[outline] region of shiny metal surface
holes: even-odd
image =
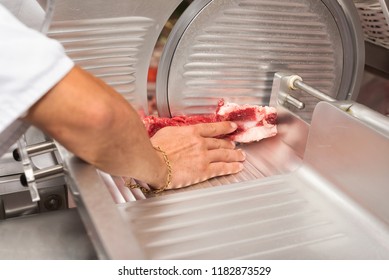
[[[213,1],[206,0],[194,2],[180,18],[171,34],[160,63],[157,84],[157,102],[159,114],[163,116],[208,113],[213,111],[219,98],[238,103],[268,104],[274,72],[289,71],[303,76],[310,84],[331,96],[341,99],[347,99],[357,95],[364,58],[363,40],[355,7],[348,1],[260,1]],[[298,113],[308,120],[317,101],[309,96],[303,96],[307,109]]]
[[[284,89],[285,85],[281,75],[273,79],[273,73],[279,69],[295,70],[310,84],[339,99],[356,98],[364,57],[360,41],[360,31],[354,17],[354,8],[349,1],[275,1],[255,0],[217,1],[194,1],[195,8],[186,13],[173,37],[177,46],[170,45],[171,57],[161,64],[168,67],[167,98],[161,110],[171,109],[176,112],[193,113],[209,112],[221,96],[240,103],[269,103],[277,107],[279,117],[278,136],[253,144],[241,146],[247,154],[244,171],[236,175],[219,177],[181,190],[165,192],[157,197],[146,197],[123,187],[123,180],[104,173],[76,158],[62,147],[57,146],[65,167],[66,183],[72,191],[86,232],[79,232],[82,238],[61,240],[60,253],[48,251],[24,252],[30,258],[58,258],[143,259],[389,259],[389,212],[386,206],[389,158],[388,122],[367,109],[347,100],[348,113],[344,111],[343,103],[334,104],[309,102],[308,110],[300,116],[270,99],[270,87],[273,94]],[[118,1],[118,5],[104,9],[107,1],[57,0],[58,5],[49,34],[63,43],[69,55],[81,65],[113,86],[135,105],[142,106],[146,75],[149,57],[161,25],[179,1],[127,1]],[[10,246],[0,246],[0,253],[17,258],[21,257],[10,250],[18,236],[10,238],[9,228],[18,233],[22,228],[0,223],[0,240],[11,240]],[[81,223],[59,219],[68,225],[55,230],[61,237],[65,231],[77,232]],[[81,241],[79,251],[67,251],[66,241],[77,246],[73,239]],[[35,240],[27,239],[31,249],[41,245],[42,235]],[[16,206],[8,212],[35,211],[35,206],[25,209]],[[173,96],[183,97],[186,101],[170,99],[170,90],[177,90]],[[91,254],[89,242],[83,243],[88,235],[96,252]],[[258,28],[257,23],[273,25],[273,29]],[[311,126],[305,120],[311,119],[312,107],[316,107]],[[24,225],[33,228],[38,224],[32,221]],[[290,57],[295,60],[283,64],[282,60]],[[290,27],[299,32],[290,35]],[[175,101],[184,106],[175,108]]]
[[[154,259],[382,259],[389,259],[387,236],[381,225],[360,209],[355,210],[358,216],[349,209],[350,205],[346,203],[333,203],[337,196],[323,195],[320,191],[322,179],[302,168],[297,174],[269,178],[259,181],[236,184],[194,192],[189,196],[181,194],[131,203],[125,208],[120,208],[127,217],[126,221],[135,229],[138,238],[143,245],[148,257]]]
[[[57,178],[64,184],[62,161],[57,152],[55,143],[50,138],[50,140],[39,130],[33,127],[31,127],[17,142],[17,149],[13,151],[15,161],[19,161],[23,167],[23,174],[21,174],[20,179],[21,183],[25,186],[27,186],[31,194],[32,201],[36,202],[40,200],[40,193],[38,190],[38,186],[41,182]]]
[[[3,5],[12,13],[23,23],[31,28],[32,28],[43,33],[45,33],[49,24],[50,24],[53,13],[53,9],[55,4],[55,0],[1,0],[0,3]]]
[[[23,168],[20,162],[15,161],[13,157],[12,150],[16,149],[16,145],[11,146],[11,147],[7,153],[3,154],[0,158],[0,177],[17,174],[19,174],[23,172]]]
[[[294,84],[297,90],[298,89],[299,89],[319,99],[320,100],[331,102],[336,101],[336,99],[325,94],[317,90],[306,84],[301,81],[296,81]]]
[[[387,199],[388,195],[389,125],[383,132],[370,124],[381,119],[372,113],[369,124],[344,111],[341,103],[320,102],[315,109],[303,155],[303,160],[291,170],[268,176],[239,182],[224,181],[224,185],[123,203],[115,204],[101,183],[107,179],[97,181],[95,169],[74,159],[67,162],[70,174],[74,180],[74,189],[85,202],[89,222],[87,228],[95,230],[104,248],[120,247],[121,257],[126,253],[138,258],[161,259],[389,259],[389,220]],[[277,147],[268,154],[260,153],[260,144],[251,146],[250,157],[255,158],[255,164],[273,162],[280,168],[288,169],[284,162],[294,163],[300,152],[298,133],[290,128],[286,131],[279,130],[284,144],[294,145],[296,149],[293,154],[286,154]],[[109,226],[120,230],[127,229],[131,234],[132,242],[118,237],[116,232],[108,231]],[[288,125],[288,116],[295,120],[294,115],[286,110],[281,112],[281,123]],[[113,259],[118,257],[114,254],[110,254]],[[275,79],[275,83],[283,80]]]
[[[379,0],[383,12],[389,26],[389,1],[387,0]]]
[[[144,0],[120,0],[115,2],[100,0],[87,1],[69,0],[56,0],[56,4],[52,22],[48,31],[49,36],[61,42],[65,48],[68,55],[79,65],[112,86],[139,110],[147,111],[147,74],[152,52],[158,37],[165,23],[181,0],[158,1]]]
[[[283,175],[194,192],[189,195],[182,194],[130,203],[123,210],[128,216],[127,220],[134,228],[147,253],[151,258],[174,259],[217,259],[221,258],[244,259],[389,259],[389,232],[388,207],[386,201],[388,194],[387,183],[389,179],[387,172],[389,149],[389,125],[385,134],[379,133],[359,120],[349,115],[335,105],[320,103],[315,111],[310,131],[303,165],[294,172]],[[355,140],[355,135],[363,136]]]
[[[317,106],[314,122],[311,127],[304,161],[318,173],[325,177],[328,182],[336,187],[337,191],[342,193],[356,204],[364,208],[368,212],[383,223],[383,229],[389,230],[389,209],[387,204],[389,175],[388,171],[389,161],[389,119],[359,104],[352,105],[350,109],[351,113],[343,114],[341,109],[334,109],[339,105],[335,104],[322,103]],[[322,124],[328,122],[327,126]]]
[[[69,154],[67,150],[59,146],[60,152],[64,159],[64,164],[66,172],[67,183],[72,193],[81,218],[85,226],[96,251],[98,258],[103,259],[143,259],[144,255],[137,241],[134,237],[132,230],[127,225],[123,223],[121,214],[117,211],[117,207],[106,185],[102,174],[92,166]],[[129,245],[129,250],[123,250],[123,244]]]
[[[19,176],[9,176],[0,178],[0,192],[1,194],[0,199],[1,203],[0,212],[2,213],[0,218],[1,220],[26,215],[37,213],[39,212],[39,206],[37,202],[33,202],[30,195],[29,191],[22,187],[19,180]]]
[[[76,209],[71,209],[23,217],[0,221],[0,260],[67,260],[94,259],[98,258],[88,237],[83,224]]]
[[[40,199],[39,193],[37,187],[37,183],[35,179],[34,172],[34,166],[30,158],[27,153],[27,143],[25,135],[23,135],[17,142],[21,160],[21,162],[23,166],[25,182],[30,192],[32,201],[35,202],[39,201]]]
[[[50,211],[67,208],[67,189],[65,185],[64,177],[57,173],[54,177],[52,171],[62,169],[61,160],[57,153],[54,149],[56,145],[51,142],[49,146],[47,142],[43,145],[39,144],[47,140],[47,137],[40,131],[31,126],[26,132],[23,137],[32,149],[23,147],[22,150],[26,157],[28,168],[23,168],[22,162],[16,160],[13,156],[13,151],[17,149],[17,145],[13,145],[9,150],[0,160],[0,219],[5,219]],[[38,179],[35,183],[36,189],[36,197],[40,197],[40,201],[33,202],[28,188],[24,187],[21,181],[22,177],[26,178],[25,183],[27,180],[26,175],[33,175],[33,179]],[[40,176],[45,173],[50,176]],[[50,175],[45,172],[49,171]]]
[[[366,65],[369,70],[372,70],[387,79],[389,78],[389,49],[383,47],[372,43],[367,41],[365,42],[366,52]]]
[[[38,143],[27,147],[26,151],[29,156],[34,156],[46,153],[55,151],[56,150],[55,143],[52,141],[45,141],[47,142]],[[15,150],[16,154],[16,157],[18,157],[18,150]]]
[[[358,97],[357,102],[366,106],[377,112],[389,117],[389,79],[386,79],[383,77],[368,71],[365,71],[365,74],[360,93]],[[388,72],[389,74],[389,67]]]
[[[132,253],[131,259],[139,252],[138,258],[163,259],[360,259],[389,259],[389,220],[386,199],[388,195],[387,183],[389,179],[386,168],[389,164],[389,126],[385,117],[350,101],[330,104],[323,101],[317,105],[310,126],[295,115],[275,102],[274,97],[270,104],[276,106],[280,116],[279,135],[245,147],[249,163],[261,176],[232,180],[226,176],[208,181],[206,187],[195,186],[180,193],[168,192],[156,197],[115,204],[107,189],[103,191],[103,181],[107,186],[108,176],[97,181],[97,171],[82,162],[73,159],[67,162],[70,177],[76,180],[73,186],[87,211],[88,228],[93,230],[102,243],[101,249],[120,248],[120,254]],[[288,89],[288,81],[279,73],[274,79],[273,91]],[[114,237],[109,227],[130,232],[132,242]],[[117,258],[116,254],[110,254],[110,258]],[[362,113],[363,117],[359,118],[357,113]],[[373,125],[382,122],[382,126]],[[105,218],[108,212],[110,219]]]

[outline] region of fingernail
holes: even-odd
[[[231,127],[235,129],[239,128],[238,127],[238,125],[236,123],[232,122],[231,123]]]

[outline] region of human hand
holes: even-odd
[[[213,177],[237,173],[243,169],[243,162],[245,159],[245,155],[243,151],[235,148],[235,143],[228,140],[214,138],[220,135],[228,134],[236,130],[236,124],[231,122],[219,122],[217,123],[203,123],[190,126],[174,127],[166,127],[158,131],[151,139],[152,144],[159,147],[166,153],[171,165],[172,171],[172,180],[169,189],[173,189],[187,186],[204,181]]]

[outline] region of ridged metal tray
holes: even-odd
[[[339,108],[337,104],[322,102],[315,109],[302,161],[289,171],[268,177],[247,180],[233,183],[226,178],[219,178],[225,184],[201,189],[193,189],[180,193],[167,193],[161,196],[119,203],[115,202],[107,186],[116,180],[73,158],[66,162],[80,212],[102,258],[199,259],[389,259],[389,209],[386,202],[389,192],[387,187],[389,159],[389,120],[383,116],[378,117],[368,109],[358,104],[352,104],[353,114],[362,113],[370,119],[368,123]],[[275,148],[272,159],[258,153],[255,162],[270,161],[277,165],[283,154]],[[297,152],[285,162],[298,162]],[[290,141],[284,135],[282,141],[286,144]]]

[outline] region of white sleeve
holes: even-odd
[[[3,132],[9,131],[10,127],[15,125],[19,117],[23,114],[47,92],[67,74],[74,65],[73,61],[67,57],[61,44],[32,29],[28,28],[18,21],[18,20],[0,4],[0,147],[7,142],[7,136]]]

